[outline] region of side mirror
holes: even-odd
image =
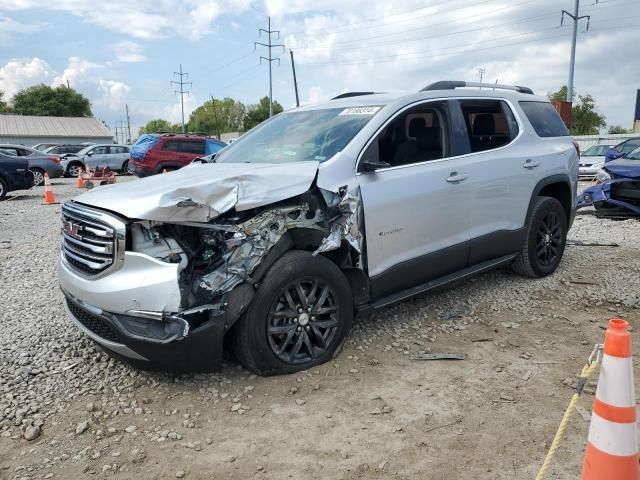
[[[370,172],[390,167],[392,165],[388,163],[364,156],[361,161],[359,165],[360,165],[360,170],[364,172]]]
[[[88,152],[87,155],[88,157],[89,155],[89,157],[93,155],[93,153],[92,152]]]

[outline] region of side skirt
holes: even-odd
[[[480,263],[451,274],[438,278],[417,286],[388,296],[375,301],[362,308],[361,311],[366,311],[372,309],[378,309],[415,296],[446,285],[455,282],[460,281],[472,276],[495,268],[509,263],[516,258],[517,254],[515,253]]]

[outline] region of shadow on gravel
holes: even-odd
[[[15,195],[7,196],[5,202],[23,200],[29,200],[42,197],[42,195],[36,194],[26,194],[24,195]]]

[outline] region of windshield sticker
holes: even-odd
[[[381,107],[379,106],[368,106],[364,107],[353,107],[344,109],[339,115],[372,115],[379,111]]]

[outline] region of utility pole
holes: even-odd
[[[217,138],[219,141],[221,138],[220,129],[219,125],[218,120],[215,103],[215,99],[211,93],[210,95],[212,102],[212,106],[215,124],[216,124]]]
[[[563,24],[564,16],[565,14],[573,20],[572,39],[570,59],[569,76],[566,101],[571,103],[573,100],[573,91],[574,77],[575,59],[577,36],[577,32],[578,22],[582,19],[587,18],[587,32],[589,28],[590,15],[579,16],[579,0],[575,0],[574,10],[573,15],[565,10],[562,10],[561,19],[561,27]]]
[[[290,53],[291,61],[293,76],[294,87],[296,100],[296,106],[299,107],[300,105],[299,98],[298,89],[295,66],[293,50],[291,49],[290,48]]]
[[[68,78],[66,79],[67,87],[69,90],[70,88],[70,83]]]
[[[124,122],[121,115],[119,122],[116,122],[116,137],[117,143],[124,144],[125,144],[124,138],[126,134],[124,127]]]
[[[126,104],[126,113],[127,125],[128,139],[127,143],[130,143],[131,141],[131,136],[130,119],[128,107],[128,104]]]
[[[276,34],[279,39],[280,30],[271,30],[271,26],[270,17],[268,17],[268,29],[259,29],[259,33],[260,37],[263,32],[268,35],[268,43],[254,42],[254,50],[258,44],[268,48],[268,57],[260,56],[260,63],[264,60],[268,62],[269,66],[269,117],[272,117],[273,113],[272,83],[272,62],[277,61],[279,66],[280,62],[279,57],[273,58],[272,55],[272,48],[281,47],[284,53],[284,44],[272,44],[272,35]]]
[[[183,80],[185,77],[188,78],[188,73],[182,71],[182,66],[180,63],[180,68],[179,72],[174,72],[174,78],[179,77],[179,81],[172,80],[171,83],[175,84],[180,86],[180,90],[175,90],[174,93],[179,93],[181,98],[182,128],[182,134],[186,133],[185,129],[184,114],[184,95],[191,92],[184,90],[184,86],[187,85],[192,86],[192,82]]]
[[[481,84],[483,81],[484,76],[485,72],[485,68],[478,68],[478,73],[480,81]],[[483,87],[480,87],[480,91],[482,88]]]

